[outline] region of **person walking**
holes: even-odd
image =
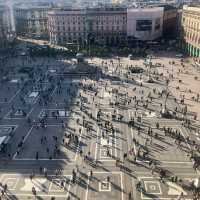
[[[176,200],[183,200],[183,192],[181,192],[181,193],[177,198]]]
[[[92,182],[93,175],[93,171],[91,169],[90,174],[90,179]]]

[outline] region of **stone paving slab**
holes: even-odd
[[[122,180],[122,176],[121,172],[107,172],[109,173],[104,172],[100,172],[94,171],[93,174],[94,174],[93,178],[88,179],[88,185],[89,185],[87,189],[86,194],[85,200],[99,200],[103,199],[108,200],[106,199],[113,200],[123,200],[124,198],[124,192]],[[110,181],[109,182],[107,178],[108,176],[110,177]]]
[[[38,198],[46,199],[50,199],[51,197],[55,197],[61,199],[66,199],[69,194],[69,192],[71,189],[71,180],[72,176],[70,175],[61,175],[57,176],[53,175],[48,175],[48,177],[47,178],[43,176],[35,176],[34,178],[30,179],[30,175],[28,174],[5,174],[1,175],[0,180],[3,185],[7,184],[8,188],[8,193],[7,191],[8,196],[15,197],[19,199],[27,198],[30,199],[35,198],[32,192],[32,188],[34,187],[36,191],[36,194]]]
[[[16,83],[6,82],[8,83],[4,83],[3,85],[0,85],[0,89],[1,93],[0,98],[0,104],[3,103],[11,103],[12,100],[18,95],[21,90],[17,85]]]
[[[142,176],[144,177],[138,177],[138,180],[141,181],[142,185],[142,191],[137,191],[138,198],[143,199],[141,200],[150,199],[167,199],[165,200],[177,199],[179,195],[183,192],[184,198],[185,199],[189,200],[192,199],[192,193],[191,191],[189,192],[183,189],[179,184],[175,183],[172,182],[168,180],[164,180],[164,182],[161,182],[159,178],[153,177],[148,177]],[[185,178],[184,181],[187,181],[187,178]]]

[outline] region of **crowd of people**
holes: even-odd
[[[47,129],[49,119],[52,118],[62,124],[63,135],[61,137],[56,134],[49,138],[48,132],[42,131],[43,133],[40,138],[41,149],[44,151],[50,160],[60,156],[60,148],[63,146],[78,153],[84,164],[89,166],[96,167],[100,166],[98,159],[95,160],[90,150],[80,145],[81,139],[81,134],[93,136],[93,133],[100,129],[101,133],[98,137],[107,140],[106,149],[106,156],[116,160],[116,167],[122,169],[128,162],[133,161],[132,163],[137,165],[139,160],[148,161],[146,167],[152,174],[158,173],[161,183],[170,178],[166,170],[157,162],[155,157],[151,154],[149,146],[152,146],[156,140],[160,140],[161,135],[174,141],[174,146],[184,154],[186,152],[193,163],[193,169],[198,170],[200,163],[199,157],[200,149],[199,144],[190,137],[184,137],[180,131],[160,124],[158,119],[157,123],[147,124],[145,120],[153,113],[159,119],[165,117],[179,121],[182,126],[190,129],[192,120],[197,120],[196,118],[192,119],[187,119],[187,107],[184,102],[184,97],[180,100],[172,96],[168,88],[169,80],[174,78],[172,75],[166,78],[163,74],[158,73],[155,69],[147,73],[144,67],[144,73],[140,73],[132,74],[129,70],[129,66],[124,66],[118,58],[116,64],[112,59],[108,61],[102,61],[101,66],[107,74],[112,68],[112,75],[119,75],[119,83],[116,87],[107,75],[104,81],[93,76],[93,80],[89,80],[85,78],[76,83],[66,83],[66,78],[60,71],[58,75],[44,72],[40,67],[35,69],[29,77],[29,81],[21,83],[21,92],[19,98],[19,105],[11,105],[10,117],[13,117],[16,113],[21,115],[26,118],[30,106],[26,101],[27,94],[37,88],[39,95],[38,101],[36,103],[38,107],[48,110],[49,106],[54,107],[54,111],[45,111],[42,116],[35,118],[28,116],[27,121],[30,127],[34,126],[37,131]],[[115,126],[116,123],[124,123],[128,125],[129,129],[133,129],[134,134],[127,151],[122,150],[122,158],[112,154],[113,144],[111,138],[116,138],[116,134],[119,130]],[[66,132],[69,127],[65,119],[74,112],[73,105],[78,111],[79,118],[73,121],[73,128],[70,132]],[[17,155],[26,151],[24,143],[26,138],[23,135],[17,147]],[[155,85],[151,87],[145,87],[148,81],[150,72],[152,78],[161,83],[159,87]],[[72,171],[72,183],[76,185],[79,171],[77,168]],[[127,109],[132,110],[133,115],[129,118],[122,112],[117,111]],[[144,188],[139,180],[135,187],[139,191],[144,192]],[[199,199],[199,189],[193,189],[195,199]],[[135,85],[125,85],[129,83],[125,78],[135,80]],[[35,159],[39,161],[40,157],[39,150],[35,150]],[[40,167],[40,172],[47,176],[47,169]],[[7,190],[7,186],[2,186],[2,196]],[[49,149],[49,140],[53,141],[53,149]],[[90,180],[94,179],[92,169],[90,172]],[[36,196],[37,192],[33,186],[32,193]],[[141,143],[141,136],[145,136],[145,142]],[[130,191],[127,198],[132,199],[132,194]],[[43,68],[49,69],[49,62]],[[194,100],[199,101],[198,93]],[[104,92],[108,93],[108,97],[104,97]],[[106,181],[111,182],[110,177],[108,176]],[[122,73],[127,70],[127,77]],[[64,111],[64,115],[60,114],[60,110]],[[110,112],[105,110],[106,105]],[[167,115],[162,115],[171,110]],[[60,187],[65,187],[63,182]],[[33,179],[34,175],[29,178]],[[179,199],[184,195],[180,195]]]

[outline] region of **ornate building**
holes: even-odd
[[[14,40],[15,36],[15,26],[13,22],[15,20],[12,17],[12,15],[11,8],[7,6],[3,5],[0,5],[0,48],[4,48],[8,46],[9,42],[12,42]]]
[[[110,44],[118,44],[125,41],[126,37],[127,23],[127,12],[125,8],[116,8],[110,7],[112,8],[102,8],[80,9],[56,9],[48,13],[48,22],[50,41],[53,44],[65,44],[72,43],[81,44],[87,43]]]
[[[190,55],[196,57],[200,57],[200,7],[183,6],[182,19],[182,33],[181,31],[182,39],[182,46],[189,54]]]
[[[20,5],[22,6],[15,7],[15,12],[16,30],[17,34],[33,38],[43,38],[47,39],[48,37],[48,31],[47,26],[48,14],[47,14],[50,8],[50,6],[39,6],[31,5],[27,6]]]

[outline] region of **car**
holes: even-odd
[[[155,66],[157,67],[161,67],[162,66],[161,63],[156,63]]]
[[[131,67],[130,70],[131,73],[143,73],[144,71],[144,69],[140,67]]]

